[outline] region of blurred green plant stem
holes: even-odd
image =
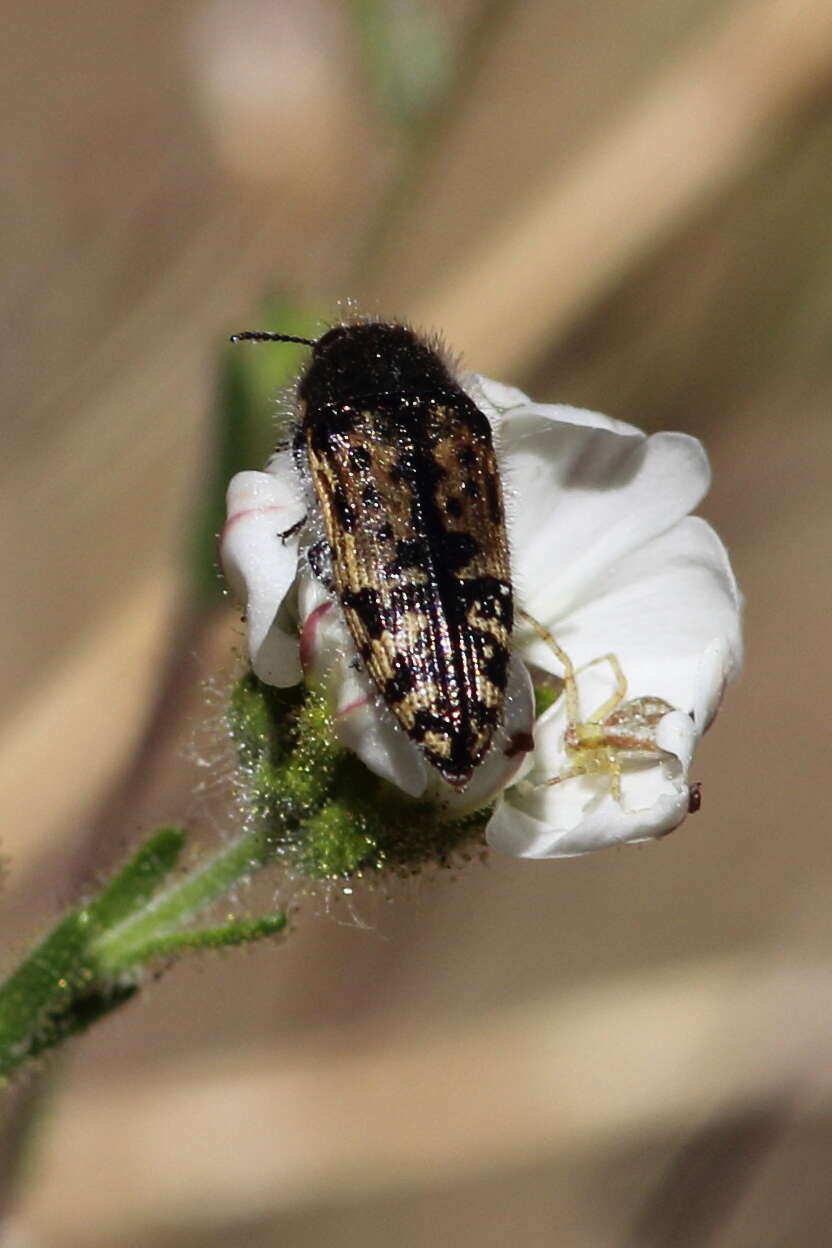
[[[159,892],[177,865],[186,841],[183,829],[168,827],[155,832],[129,861],[90,902],[71,909],[0,987],[0,1075],[7,1076],[29,1059],[57,1045],[130,999],[140,986],[148,965],[188,952],[250,943],[281,931],[286,925],[286,914],[278,912],[251,919],[231,920],[218,927],[188,929],[183,926],[197,913],[258,871],[273,855],[262,831],[246,831],[206,862],[200,863],[179,882]]]

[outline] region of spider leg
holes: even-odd
[[[608,773],[610,777],[610,789],[612,797],[620,803],[622,798],[621,779],[622,769],[619,752],[611,748],[607,748],[606,753],[608,765]]]
[[[612,653],[608,653],[588,662],[575,671],[575,676],[593,666],[607,662],[612,669],[616,684],[614,692],[610,696],[598,709],[589,716],[587,722],[594,723],[601,723],[625,700],[628,686],[626,677],[616,655]]]
[[[590,774],[594,769],[584,764],[578,763],[557,775],[544,781],[536,787],[551,787],[563,781],[582,775]]]
[[[578,697],[576,679],[576,672],[572,661],[556,640],[550,631],[533,617],[518,607],[516,613],[529,623],[540,639],[550,647],[564,668],[564,674],[563,678],[566,701],[568,728],[575,728],[580,721]]]
[[[571,765],[559,774],[543,782],[539,787],[549,787],[575,777],[592,774],[603,774],[609,776],[610,790],[614,800],[620,801],[622,794],[621,782],[622,768],[619,751],[607,741],[604,728],[605,719],[625,700],[627,693],[627,680],[616,654],[609,653],[594,659],[576,669],[573,662],[548,629],[522,609],[518,609],[516,614],[527,621],[543,642],[548,645],[563,666],[563,679],[567,721],[564,742],[567,758],[571,760]],[[591,667],[603,663],[609,663],[615,679],[614,691],[591,716],[582,721],[578,694],[577,675]]]

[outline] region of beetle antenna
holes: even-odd
[[[258,342],[271,341],[293,343],[315,347],[316,342],[307,338],[285,334],[262,331],[242,331],[231,336],[230,341],[235,344],[244,341],[253,341]]]

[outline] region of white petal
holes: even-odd
[[[683,434],[656,434],[647,439],[636,431],[618,432],[606,427],[572,423],[524,412],[506,414],[501,426],[501,456],[506,489],[509,536],[513,554],[513,573],[519,601],[535,618],[556,621],[593,594],[619,559],[669,528],[697,505],[710,483],[707,461],[700,442]]]
[[[498,426],[503,414],[511,409],[526,406],[529,402],[528,397],[517,388],[491,380],[475,373],[466,373],[460,379],[462,386],[479,408],[486,415],[493,425]]]
[[[296,634],[282,627],[277,617],[296,576],[299,545],[296,538],[284,539],[280,536],[304,517],[304,506],[294,482],[286,475],[248,471],[237,474],[230,482],[227,493],[227,521],[220,540],[220,560],[232,590],[246,610],[248,652],[255,672],[265,682],[279,686],[289,686],[301,679]]]
[[[592,599],[557,621],[545,620],[577,668],[613,650],[628,681],[628,699],[652,694],[693,715],[701,732],[711,720],[725,684],[737,675],[741,661],[740,598],[722,542],[710,526],[698,517],[686,517],[670,530],[620,559]],[[520,623],[516,645],[521,654],[541,668],[562,675],[562,666],[550,648],[532,636]],[[594,669],[593,679],[606,684],[590,694],[600,704],[612,689],[613,679],[609,664]],[[589,715],[593,707],[582,706],[581,715]]]
[[[466,385],[475,401],[489,417],[501,422],[504,417],[510,416],[512,421],[520,415],[538,416],[545,420],[588,427],[604,429],[624,435],[637,435],[644,438],[643,432],[634,426],[589,409],[582,409],[563,404],[544,404],[536,403],[518,389],[475,374],[468,374]]]
[[[580,824],[572,828],[559,828],[553,825],[548,810],[535,813],[515,803],[514,791],[501,801],[487,828],[487,840],[494,848],[509,855],[530,858],[549,858],[572,857],[617,845],[657,838],[671,831],[681,823],[688,809],[688,793],[672,787],[657,797],[652,807],[640,812],[627,812],[609,796],[583,818]]]
[[[714,638],[702,655],[695,679],[695,697],[691,712],[700,731],[704,732],[710,725],[715,717],[723,695],[725,685],[736,678],[739,673],[742,658],[740,639],[736,639],[733,646],[729,638]]]

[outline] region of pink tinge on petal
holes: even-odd
[[[367,706],[371,701],[370,697],[366,695],[354,698],[342,707],[339,707],[336,713],[336,718],[342,719],[347,716]]]
[[[335,730],[342,745],[356,754],[370,771],[393,784],[412,797],[421,797],[426,785],[428,768],[421,753],[374,692],[366,673],[344,667],[339,703],[335,719]]]
[[[319,646],[320,626],[323,619],[332,609],[335,604],[331,601],[324,601],[316,606],[305,619],[300,636],[300,660],[305,673],[308,673],[313,666],[318,654]]]
[[[267,473],[243,472],[233,478],[227,490],[228,519],[220,541],[220,557],[224,572],[234,594],[246,611],[247,645],[253,668],[261,678],[280,687],[295,683],[300,675],[297,654],[297,638],[284,633],[278,622],[278,613],[294,583],[298,564],[298,539],[284,536],[304,515],[303,504],[289,479],[278,479]]]
[[[263,516],[269,513],[278,513],[285,514],[287,507],[281,503],[267,506],[252,506],[238,510],[228,517],[219,538],[220,544],[224,543],[233,528],[242,520],[250,516]]]
[[[223,533],[242,516],[254,512],[260,514],[272,511],[288,513],[299,519],[304,513],[303,504],[298,492],[284,476],[276,477],[270,473],[255,471],[244,471],[235,475],[229,484],[226,495],[227,523]]]
[[[219,555],[225,574],[238,598],[245,604],[253,588],[265,598],[285,595],[286,568],[295,568],[297,560],[297,542],[284,541],[281,535],[302,517],[303,507],[298,497],[266,473],[248,471],[239,473],[230,482],[227,492],[227,519],[219,539]],[[273,566],[281,565],[280,587],[276,595],[273,587]]]

